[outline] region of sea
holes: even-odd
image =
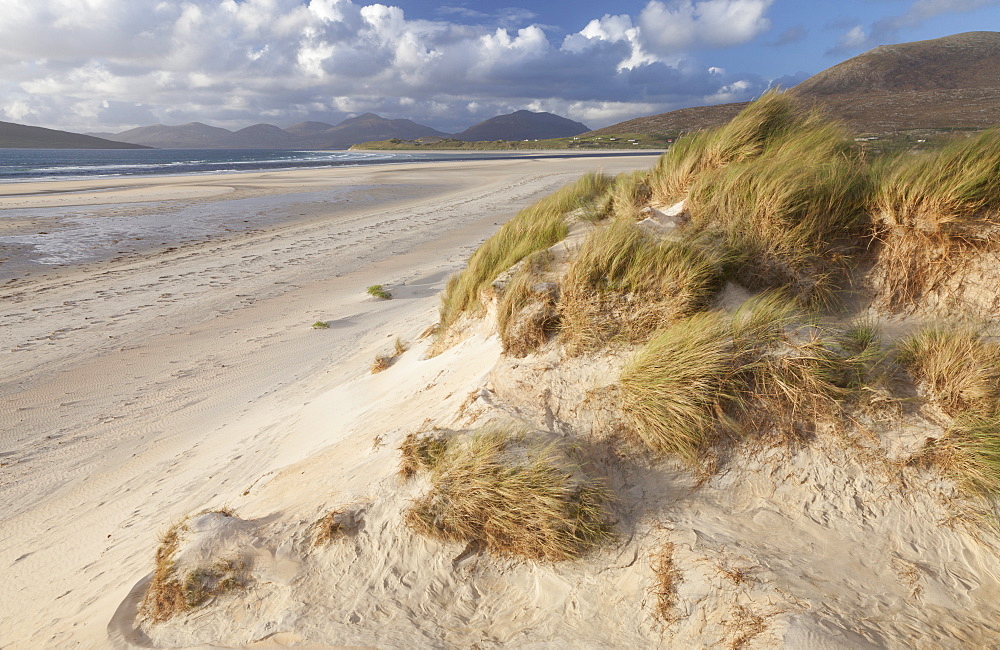
[[[375,205],[389,195],[397,199],[418,199],[435,191],[430,185],[388,182],[380,188],[363,185],[316,187],[294,192],[238,197],[223,196],[203,201],[150,201],[112,205],[93,204],[0,209],[0,283],[48,268],[92,262],[267,227],[294,220],[318,209],[332,212]],[[0,149],[0,183],[15,191],[17,182],[108,178],[113,185],[115,178],[210,174],[386,164],[527,157],[563,157],[580,155],[573,152],[365,152],[343,151],[206,150],[60,150]],[[591,155],[623,155],[619,151]],[[651,152],[625,152],[647,156]]]
[[[379,164],[531,157],[543,158],[579,155],[572,152],[369,152],[347,151],[296,151],[240,149],[149,149],[125,150],[0,149],[0,183],[52,180],[69,180],[102,177],[152,176],[286,170]],[[650,154],[630,151],[589,154],[593,156]]]
[[[487,156],[444,152],[365,152],[343,151],[285,151],[242,149],[236,150],[172,149],[101,150],[15,149],[0,149],[0,183],[51,180],[67,180],[100,177],[119,177],[163,175],[223,173],[302,169],[375,164],[480,159]]]

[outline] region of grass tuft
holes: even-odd
[[[163,537],[156,551],[154,573],[139,609],[140,613],[154,622],[162,622],[202,605],[211,598],[245,585],[247,568],[245,563],[235,560],[221,560],[211,567],[201,567],[188,572],[182,576],[178,574],[175,559],[181,535],[188,529],[184,521],[171,527]]]
[[[932,444],[932,456],[940,467],[968,488],[978,493],[995,496],[1000,495],[1000,412],[995,411],[987,413],[970,412],[958,417],[943,437]]]
[[[882,357],[871,349],[879,344],[875,331],[849,331],[838,336],[822,336],[818,328],[790,326],[799,317],[793,300],[781,292],[768,294],[749,301],[732,315],[717,311],[699,313],[659,332],[624,368],[620,378],[622,414],[627,427],[643,445],[655,453],[675,456],[690,464],[697,464],[712,444],[721,439],[751,433],[801,433],[821,417],[835,414],[837,402],[866,387],[873,364]]]
[[[523,210],[506,223],[471,256],[464,270],[450,278],[443,295],[440,313],[441,332],[445,331],[465,311],[481,311],[480,292],[490,284],[504,271],[534,252],[548,248],[566,237],[568,230],[565,218],[568,213],[580,208],[585,208],[605,193],[612,181],[602,174],[587,174],[577,181]]]
[[[547,342],[550,334],[557,329],[560,319],[556,306],[559,289],[554,283],[542,283],[543,273],[547,271],[552,260],[552,253],[546,250],[537,252],[526,258],[504,287],[498,305],[498,328],[504,353],[517,357],[523,357],[537,350]]]
[[[898,343],[898,360],[908,370],[930,399],[949,415],[956,416],[968,410],[991,410],[1000,398],[1000,346],[984,338],[982,330],[968,325],[934,324],[923,328]]]
[[[958,271],[976,250],[996,250],[1000,237],[1000,130],[991,129],[974,138],[955,141],[935,153],[898,157],[885,174],[871,208],[881,244],[874,274],[883,305],[896,311],[914,307],[924,295],[935,290],[939,284]]]
[[[610,538],[611,530],[606,509],[610,499],[610,491],[600,482],[587,476],[566,447],[558,442],[544,443],[530,439],[526,433],[511,426],[492,425],[484,428],[467,440],[450,442],[430,473],[431,491],[416,501],[407,514],[407,523],[418,533],[451,541],[478,543],[491,552],[500,555],[520,555],[531,559],[556,561],[576,558]]]
[[[388,300],[392,298],[392,294],[388,291],[384,289],[383,285],[378,284],[376,285],[372,285],[367,288],[366,292],[370,295],[376,298],[384,300]]]
[[[651,180],[660,201],[672,202],[683,199],[691,222],[686,229],[688,236],[699,234],[715,241],[725,252],[734,278],[752,289],[783,288],[806,304],[825,308],[835,305],[837,291],[847,280],[852,256],[866,249],[870,232],[867,209],[873,187],[872,174],[844,129],[814,113],[800,111],[791,97],[771,92],[751,104],[727,125],[686,137],[661,158]]]
[[[704,307],[717,289],[721,263],[696,246],[672,240],[657,239],[629,221],[619,220],[591,232],[570,265],[565,277],[563,294],[560,304],[563,336],[571,353],[595,349],[612,340],[639,342],[647,339],[652,332]]]
[[[310,326],[314,329],[329,329],[330,327],[329,323],[324,321],[318,321],[314,323]]]
[[[448,445],[448,438],[443,431],[434,430],[429,432],[412,432],[405,437],[399,448],[401,455],[399,473],[405,478],[409,478],[422,471],[430,471],[436,468],[444,455]]]

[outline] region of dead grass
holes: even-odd
[[[972,139],[955,141],[937,152],[899,157],[884,176],[871,208],[881,245],[873,274],[883,307],[896,311],[915,308],[925,295],[936,290],[942,282],[961,270],[971,257],[984,250],[996,250],[1000,237],[1000,130],[991,129]]]
[[[655,579],[650,594],[655,597],[654,608],[654,615],[663,623],[668,625],[678,619],[677,604],[677,588],[682,576],[674,563],[673,555],[674,549],[673,543],[667,542],[652,556],[652,568]]]
[[[505,354],[521,358],[535,351],[547,342],[550,334],[558,328],[561,319],[556,307],[559,289],[557,285],[542,285],[548,291],[539,291],[534,288],[542,282],[552,260],[552,255],[548,250],[537,252],[526,258],[504,287],[498,306],[498,329]]]
[[[399,472],[404,478],[410,478],[420,471],[431,471],[437,466],[446,451],[448,443],[448,438],[445,432],[436,430],[430,431],[412,432],[406,436],[398,448],[401,453]]]
[[[629,221],[617,220],[590,233],[569,267],[563,282],[563,293],[559,307],[562,318],[561,333],[571,355],[599,348],[610,341],[639,342],[646,340],[652,332],[704,307],[717,289],[722,262],[696,246],[672,240],[657,239]]]
[[[604,194],[611,182],[608,177],[598,174],[587,174],[580,179],[522,211],[506,223],[471,256],[465,269],[449,279],[441,301],[441,332],[445,331],[464,312],[481,310],[480,292],[491,283],[503,272],[532,253],[548,248],[564,238],[567,234],[566,215],[576,209],[585,207]]]
[[[572,451],[559,442],[542,442],[512,425],[493,425],[480,430],[468,439],[451,441],[430,472],[431,491],[415,501],[405,517],[408,525],[420,534],[456,542],[473,542],[498,555],[524,556],[530,559],[556,561],[576,558],[610,538],[611,530],[606,509],[611,495],[603,483],[588,476],[572,456]]]
[[[184,521],[171,527],[163,537],[156,551],[154,573],[139,609],[140,614],[155,622],[162,622],[202,605],[212,598],[242,586],[246,583],[247,568],[244,562],[233,560],[221,560],[211,567],[201,567],[188,572],[182,576],[178,575],[175,560],[181,535],[188,529]]]
[[[358,522],[354,511],[349,509],[337,509],[329,512],[313,524],[313,546],[324,546],[355,532],[358,527]]]
[[[374,359],[370,368],[371,374],[376,374],[384,371],[390,367],[395,358],[391,355],[377,355]]]

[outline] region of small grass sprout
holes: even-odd
[[[378,299],[384,300],[388,300],[392,298],[392,294],[388,291],[384,289],[383,285],[379,284],[368,286],[366,291],[368,294]]]
[[[330,327],[329,323],[325,321],[317,321],[310,326],[314,329],[329,329]]]

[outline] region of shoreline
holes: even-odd
[[[251,486],[336,442],[339,406],[316,410],[330,389],[367,372],[372,357],[399,336],[412,341],[436,316],[438,292],[479,243],[520,208],[597,166],[610,173],[651,166],[655,156],[594,159],[503,160],[451,165],[432,164],[262,173],[197,179],[185,178],[152,184],[145,178],[102,196],[126,205],[152,200],[190,201],[211,207],[220,201],[186,196],[187,189],[252,193],[287,200],[335,181],[357,185],[382,184],[385,196],[367,206],[341,209],[320,205],[298,219],[163,250],[50,270],[0,287],[0,297],[8,307],[0,323],[0,420],[11,424],[2,431],[2,511],[7,536],[0,544],[0,563],[10,577],[0,589],[0,609],[13,613],[0,622],[0,637],[15,647],[108,644],[107,624],[134,584],[149,572],[158,535],[170,524],[198,509],[238,502]],[[96,180],[80,194],[37,193],[32,200],[44,203],[60,197],[84,201]],[[387,284],[395,299],[377,302],[364,292],[370,284]],[[407,184],[425,188],[418,197],[389,195],[403,175]],[[77,181],[39,190],[81,189]],[[331,324],[327,331],[309,328],[317,319]]]

